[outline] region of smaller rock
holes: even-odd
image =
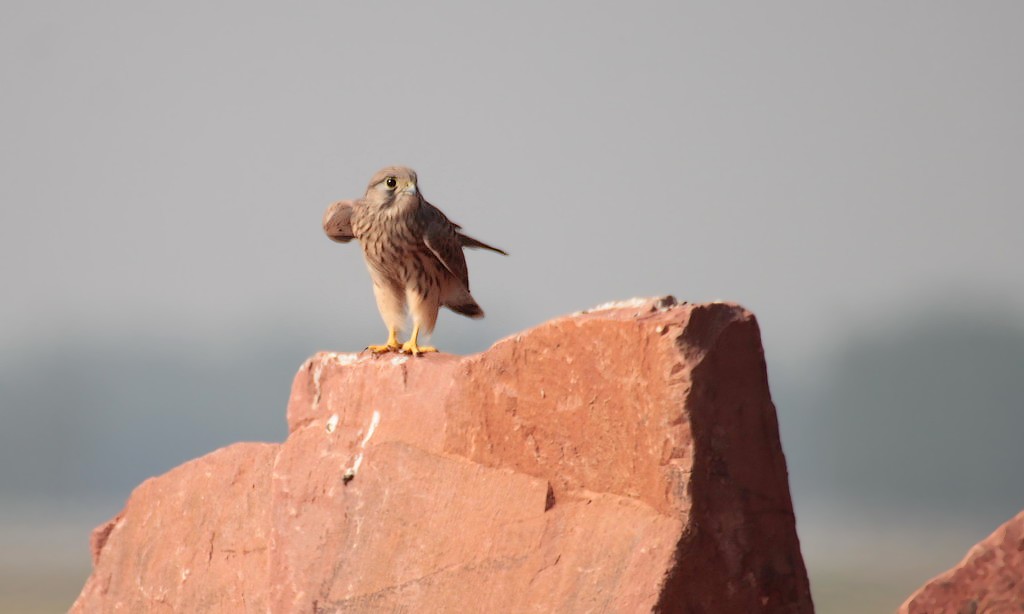
[[[902,614],[919,614],[1003,612],[1024,612],[1024,510],[1016,516],[1001,526],[990,536],[973,547],[959,565],[931,580],[909,598],[898,611]]]

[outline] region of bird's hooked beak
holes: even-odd
[[[417,188],[414,182],[410,181],[407,185],[402,192],[406,194],[415,195],[417,194]]]

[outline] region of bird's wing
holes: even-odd
[[[329,206],[325,212],[323,219],[323,227],[326,234],[331,240],[338,242],[346,243],[355,238],[351,224],[351,219],[353,211],[357,204],[357,201],[347,200],[343,200],[334,203]]]
[[[465,288],[469,290],[468,270],[462,248],[462,244],[456,225],[449,221],[442,212],[423,200],[423,205],[420,209],[421,220],[424,225],[424,243],[431,252],[454,277],[460,281]]]
[[[508,256],[509,254],[505,251],[485,243],[462,233],[462,226],[448,219],[441,211],[424,200],[425,204],[451,225],[456,232],[459,240],[463,247],[485,249],[490,250],[503,255]]]
[[[508,253],[501,249],[492,246],[459,232],[457,233],[462,246],[470,248],[480,248],[489,250],[508,256]]]

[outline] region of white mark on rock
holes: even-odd
[[[362,441],[360,445],[361,448],[365,448],[366,443],[370,440],[380,422],[380,414],[378,411],[374,411],[372,416],[370,425],[367,432]]]
[[[338,414],[333,414],[328,420],[326,424],[326,433],[333,433],[337,426],[339,419]]]
[[[347,366],[358,362],[360,355],[357,353],[332,353],[334,352],[328,354],[328,358],[342,366]]]
[[[613,309],[636,308],[644,307],[649,304],[656,310],[660,311],[664,311],[678,304],[675,298],[669,295],[654,297],[638,297],[621,301],[614,301],[601,304],[594,307],[573,313],[572,315],[576,316],[601,311]]]
[[[352,466],[345,470],[343,477],[343,481],[347,483],[355,477],[361,465],[363,457],[363,453],[359,452],[354,459]]]
[[[346,484],[355,477],[362,463],[364,454],[362,450],[365,449],[366,445],[373,435],[380,422],[380,412],[374,411],[367,431],[359,445],[360,450],[354,458],[351,466],[344,471],[343,476],[343,480]]]
[[[323,370],[325,366],[325,360],[318,360],[314,366],[313,375],[313,381],[315,393],[314,396],[312,410],[317,411],[321,398],[321,378]]]
[[[397,356],[391,359],[391,364],[396,366],[403,364],[408,360],[408,356],[401,355],[403,356]]]
[[[324,369],[328,362],[333,362],[341,366],[348,366],[358,361],[359,355],[355,353],[346,353],[326,352],[316,362],[313,368],[313,381],[315,393],[311,410],[316,411],[320,405],[322,391],[321,384],[321,379]]]

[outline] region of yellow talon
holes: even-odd
[[[387,342],[383,345],[370,345],[366,348],[375,354],[385,353],[395,351],[401,351],[404,346],[400,346],[397,340],[397,330],[389,328],[389,336]]]
[[[419,346],[410,341],[403,344],[400,351],[407,354],[411,354],[415,356],[419,356],[425,353],[437,352],[436,348],[429,346]]]
[[[428,346],[418,346],[418,340],[419,326],[415,325],[410,340],[402,345],[400,351],[403,353],[410,354],[414,356],[420,356],[425,353],[437,352],[436,348]]]

